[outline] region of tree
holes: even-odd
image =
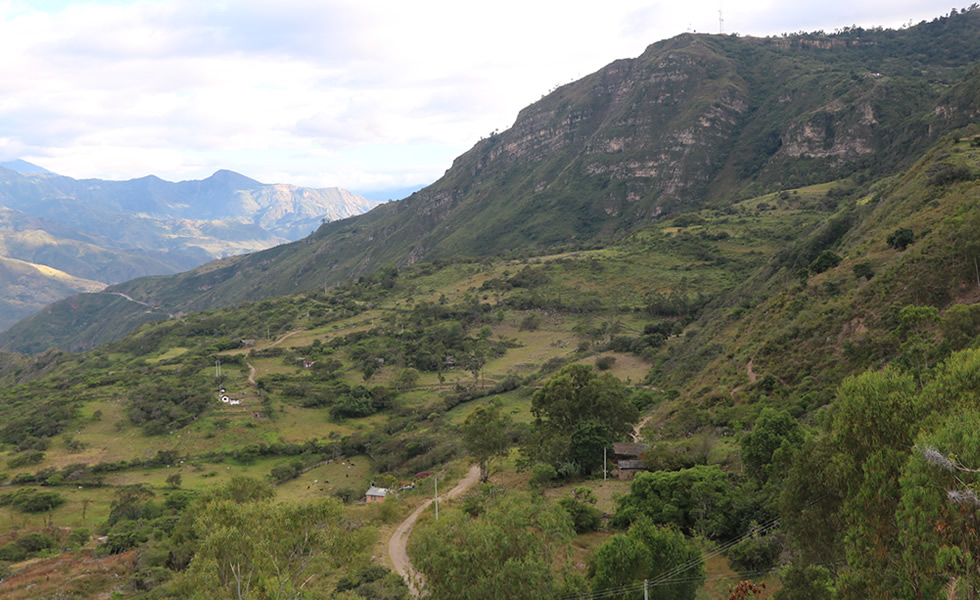
[[[941,320],[938,309],[932,306],[909,305],[902,308],[899,313],[900,324],[894,333],[901,341],[901,360],[914,374],[917,382],[921,385],[924,371],[929,368],[931,359],[936,355],[938,343],[936,334],[933,329],[935,324]]]
[[[784,410],[777,410],[766,407],[760,414],[751,433],[744,436],[740,441],[740,445],[742,460],[750,474],[761,482],[767,481],[771,474],[768,468],[773,461],[774,454],[781,450],[785,454],[791,453],[801,446],[805,438],[805,432],[797,420]]]
[[[815,273],[821,273],[835,267],[841,262],[842,258],[831,250],[824,250],[809,264],[809,270]]]
[[[417,382],[420,376],[418,370],[411,368],[404,368],[399,373],[393,384],[396,389],[403,390],[411,389]]]
[[[569,474],[578,469],[590,470],[601,464],[601,451],[615,440],[628,436],[638,418],[638,411],[631,401],[631,394],[622,381],[607,372],[600,376],[590,365],[574,364],[564,368],[532,396],[533,432],[521,449],[530,462],[542,462],[553,465],[560,473]]]
[[[637,474],[631,485],[630,494],[619,499],[613,523],[619,526],[630,524],[645,516],[658,524],[671,524],[685,532],[717,538],[736,533],[733,518],[734,491],[728,475],[716,465],[707,466],[700,465],[687,469],[671,472],[646,472]]]
[[[487,510],[476,519],[461,511],[453,511],[437,520],[419,524],[409,543],[409,551],[415,566],[424,576],[424,593],[434,598],[452,598],[457,600],[510,599],[516,600],[530,598],[544,600],[563,597],[568,593],[568,586],[573,577],[571,567],[563,559],[566,544],[575,536],[568,514],[555,504],[539,501],[525,495],[509,493],[494,501],[488,501]]]
[[[843,533],[845,555],[850,568],[841,581],[844,597],[895,598],[897,575],[891,553],[899,535],[894,513],[899,499],[898,481],[901,467],[905,462],[921,420],[928,412],[925,404],[916,401],[916,384],[908,374],[892,369],[881,372],[868,372],[845,380],[838,389],[831,441],[839,453],[832,459],[843,494],[842,520],[846,524]]]
[[[902,564],[904,568],[903,579],[908,596],[934,597],[951,584],[973,598],[980,590],[980,543],[975,533],[980,525],[978,514],[980,507],[980,425],[980,413],[974,409],[960,414],[950,415],[936,432],[921,435],[916,442],[915,450],[904,467],[901,482],[901,504],[897,515]]]
[[[180,473],[175,473],[170,475],[166,478],[166,482],[168,486],[172,489],[178,489],[182,482],[182,477]]]
[[[369,543],[369,538],[346,518],[341,504],[332,498],[305,504],[278,504],[267,501],[256,501],[240,504],[228,499],[219,499],[205,505],[195,522],[194,528],[200,543],[187,571],[175,582],[173,591],[177,597],[256,599],[295,599],[308,597],[311,586],[317,583],[316,573],[351,562]]]
[[[637,585],[645,579],[651,567],[651,559],[649,551],[642,542],[628,535],[616,534],[600,546],[594,554],[595,569],[592,581],[594,593],[598,594],[610,590],[631,587],[633,593],[623,592],[612,597],[623,599],[635,599],[642,598],[642,586]]]
[[[567,511],[572,519],[576,533],[585,533],[598,529],[602,521],[602,512],[596,508],[597,498],[590,488],[580,486],[575,488],[572,496],[566,496],[559,500],[559,505]]]
[[[115,497],[111,504],[111,508],[107,524],[112,525],[121,520],[137,520],[143,517],[147,508],[147,504],[156,494],[145,484],[133,484],[121,487],[115,492]]]
[[[864,261],[853,265],[852,270],[856,278],[859,279],[863,278],[869,280],[873,278],[875,274],[872,264],[870,262]]]
[[[915,241],[915,235],[913,230],[903,227],[893,231],[887,236],[886,241],[889,247],[902,251],[904,250]]]
[[[620,598],[643,598],[641,582],[646,579],[654,585],[656,598],[668,600],[693,600],[704,581],[706,574],[700,551],[675,528],[656,526],[648,517],[639,517],[626,534],[616,534],[596,550],[593,572],[593,589],[597,592],[633,585],[634,592],[612,596]]]
[[[831,572],[825,567],[812,565],[802,566],[791,564],[779,572],[783,587],[774,594],[774,600],[830,600],[833,596],[832,586],[833,578]]]
[[[941,327],[944,341],[952,351],[959,351],[969,346],[976,338],[980,330],[980,304],[956,304],[947,310],[941,322]]]
[[[494,401],[487,405],[476,408],[467,418],[462,427],[463,441],[464,445],[477,460],[480,468],[480,480],[485,483],[489,477],[493,461],[498,458],[506,456],[510,447],[512,419],[510,415],[502,414],[499,402]]]

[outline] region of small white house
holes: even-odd
[[[222,395],[220,398],[220,400],[224,403],[228,403],[231,401],[230,397],[226,395]]]
[[[237,406],[242,404],[242,401],[238,399],[231,399],[229,402],[229,404],[233,406]]]
[[[371,503],[384,501],[386,497],[390,492],[390,490],[386,488],[382,488],[371,486],[366,493],[366,502]]]

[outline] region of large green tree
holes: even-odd
[[[574,364],[564,368],[532,395],[533,432],[522,446],[522,452],[532,462],[542,462],[554,466],[559,473],[568,475],[592,471],[602,465],[602,450],[617,440],[627,437],[638,418],[638,411],[631,401],[631,392],[622,381],[608,373],[600,375],[589,365]]]
[[[491,598],[501,600],[533,598],[537,600],[565,597],[574,578],[565,557],[565,544],[575,535],[569,515],[558,505],[524,495],[508,494],[490,503],[483,514],[474,519],[462,511],[444,512],[439,521],[420,523],[409,542],[409,550],[414,564],[424,577],[424,591],[434,599],[473,600]]]
[[[303,504],[278,504],[268,501],[256,501],[241,503],[226,499],[210,501],[199,514],[194,527],[200,542],[188,569],[175,584],[174,591],[179,597],[195,598],[232,598],[240,600],[295,599],[311,597],[324,572],[352,561],[370,541],[370,536],[346,519],[341,503],[332,499]]]
[[[765,407],[756,421],[753,431],[740,439],[740,445],[742,460],[751,475],[763,482],[767,481],[773,473],[770,467],[778,452],[784,455],[793,454],[801,446],[805,438],[805,431],[798,421],[785,411]],[[777,464],[783,464],[783,460],[776,460]]]
[[[699,465],[692,468],[671,472],[660,471],[639,473],[632,482],[629,494],[618,501],[617,511],[613,523],[622,526],[635,522],[644,515],[657,524],[671,524],[688,533],[720,538],[735,534],[738,526],[734,519],[735,488],[729,476],[716,465],[707,466]]]
[[[495,401],[487,405],[476,408],[467,418],[462,427],[463,442],[468,451],[477,459],[480,469],[480,482],[486,482],[490,474],[493,461],[506,455],[511,445],[511,436],[512,420],[510,416],[502,413],[499,403]]]
[[[901,477],[901,505],[897,512],[904,590],[908,597],[936,597],[951,587],[972,598],[980,592],[980,541],[977,534],[980,529],[980,412],[973,410],[949,416],[936,432],[921,435]]]
[[[602,596],[626,599],[643,599],[642,583],[645,579],[651,583],[651,596],[659,599],[672,600],[693,600],[704,581],[706,574],[700,551],[675,528],[656,526],[649,517],[641,516],[632,525],[627,534],[614,535],[596,550],[593,569],[593,588],[595,593],[616,594],[612,590],[627,590],[614,595]]]

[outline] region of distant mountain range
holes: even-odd
[[[0,335],[0,348],[34,352],[53,346],[76,350],[113,338],[146,319],[227,306],[337,284],[381,268],[460,257],[515,257],[599,247],[657,221],[705,209],[731,211],[735,203],[770,193],[850,178],[857,182],[882,181],[912,166],[942,135],[977,122],[980,106],[980,10],[971,10],[900,30],[848,28],[829,35],[822,32],[770,38],[685,34],[650,45],[638,58],[618,60],[592,74],[561,87],[520,112],[511,128],[481,140],[459,157],[439,180],[398,202],[387,203],[357,217],[327,224],[305,239],[258,253],[228,258],[169,277],[136,279],[110,288],[145,305],[103,295],[81,295],[55,305]],[[127,183],[142,186],[140,210],[150,213],[158,206],[155,191],[165,183],[149,178]],[[242,176],[219,173],[196,187]],[[142,306],[161,307],[151,315]]]
[[[285,184],[265,184],[225,169],[201,181],[170,182],[151,176],[125,181],[90,179],[79,180],[55,174],[37,165],[19,160],[0,163],[0,331],[49,303],[78,292],[92,292],[111,284],[143,276],[179,273],[218,258],[262,250],[307,236],[323,223],[363,213],[380,204],[339,188],[312,189]]]

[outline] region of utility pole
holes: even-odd
[[[604,447],[603,452],[604,457],[603,458],[603,480],[605,481],[607,477],[607,448]]]
[[[438,493],[437,478],[437,474],[434,478],[434,493],[435,515],[435,519],[437,522],[438,518]]]
[[[215,360],[215,368],[216,378],[220,378],[221,376],[221,372],[220,359]]]
[[[649,580],[645,578],[644,583],[644,600],[649,600]]]

